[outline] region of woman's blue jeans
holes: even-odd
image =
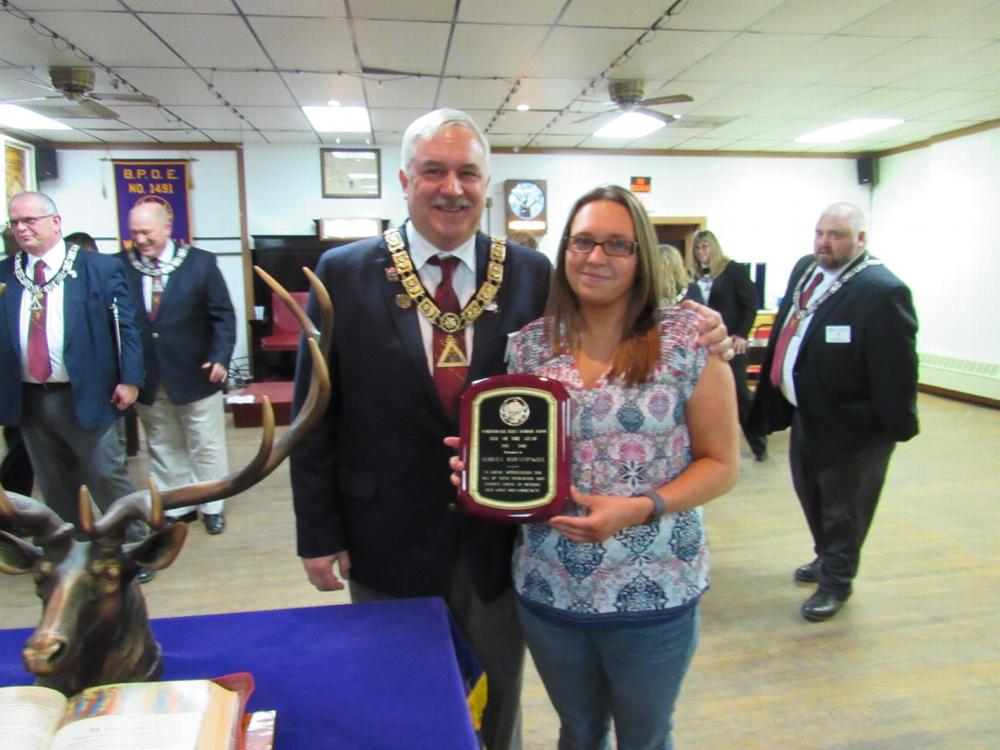
[[[609,729],[613,718],[618,750],[672,750],[672,713],[683,679],[697,646],[699,626],[698,606],[694,607],[665,623],[650,626],[594,629],[563,627],[535,615],[519,602],[518,609],[530,653],[560,720],[559,750],[610,750]]]

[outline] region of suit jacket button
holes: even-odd
[[[450,512],[454,512],[457,511],[457,507],[456,503],[452,502],[450,503],[449,503],[447,507]]]

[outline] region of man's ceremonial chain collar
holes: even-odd
[[[68,274],[76,279],[76,273],[72,268],[73,264],[80,249],[77,245],[69,244],[62,265],[58,272],[44,284],[39,285],[28,279],[23,269],[22,257],[23,251],[18,251],[14,261],[15,276],[32,298],[31,309],[36,311],[41,309],[41,298],[51,290],[58,286]]]
[[[455,333],[471,325],[487,307],[493,304],[499,292],[503,277],[503,266],[506,255],[506,242],[504,238],[492,237],[485,279],[477,291],[460,313],[443,313],[428,294],[414,268],[413,263],[398,229],[392,227],[383,234],[397,275],[406,293],[423,316],[433,325],[448,333]]]
[[[810,266],[807,272],[803,274],[793,294],[793,314],[801,320],[815,313],[819,306],[841,289],[849,280],[871,266],[882,265],[882,261],[867,254],[866,251],[856,264],[838,277],[834,282],[824,293],[814,300],[803,310],[800,306],[800,300],[804,286],[813,276],[818,267],[815,262]]]
[[[160,263],[154,266],[151,260],[131,249],[125,251],[130,264],[134,268],[140,273],[152,277],[167,276],[178,268],[184,261],[188,253],[189,247],[177,243],[173,259],[168,263]]]

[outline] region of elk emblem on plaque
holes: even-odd
[[[467,513],[480,517],[510,523],[539,521],[562,513],[570,500],[570,457],[568,432],[570,401],[564,386],[556,380],[525,374],[498,375],[476,381],[463,392],[460,401],[460,457],[464,464],[457,496]]]

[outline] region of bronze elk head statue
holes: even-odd
[[[294,421],[276,442],[273,410],[268,400],[264,399],[262,438],[257,454],[246,466],[222,479],[159,490],[151,480],[149,488],[116,499],[102,516],[95,519],[89,494],[85,488],[80,488],[80,528],[76,528],[39,501],[0,489],[0,514],[31,535],[31,542],[0,530],[0,573],[33,575],[43,607],[42,619],[21,652],[26,669],[36,676],[36,683],[72,695],[87,687],[109,683],[157,680],[162,672],[162,653],[149,624],[144,596],[135,577],[140,566],[159,571],[169,566],[179,554],[187,535],[186,523],[166,524],[164,510],[235,496],[265,478],[281,463],[301,437],[323,417],[329,401],[330,381],[326,362],[333,328],[333,309],[325,288],[312,272],[304,268],[319,308],[319,330],[285,289],[258,267],[256,271],[279,296],[301,325],[313,363],[309,393]],[[142,540],[126,543],[124,530],[137,519],[149,525],[150,531]]]

